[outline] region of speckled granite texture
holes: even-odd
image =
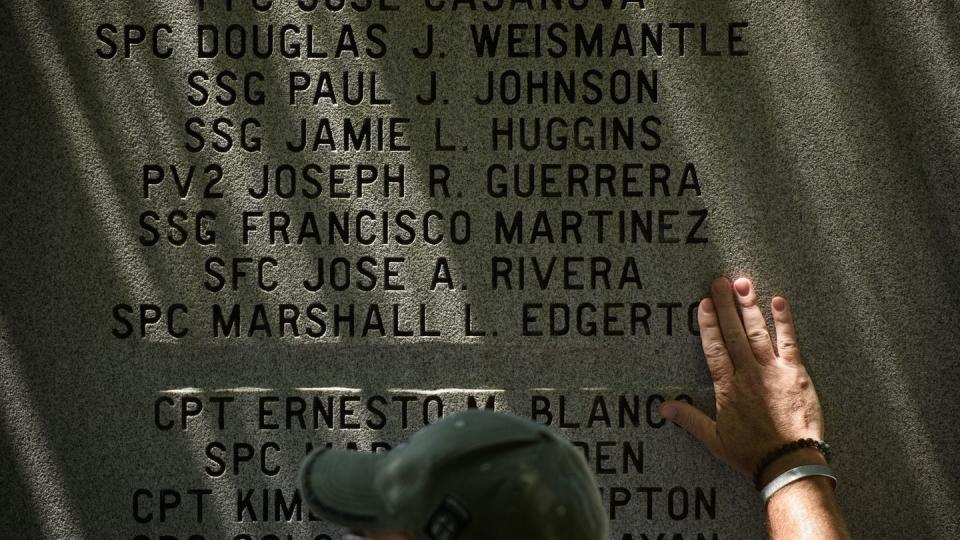
[[[680,430],[647,412],[662,398],[685,394],[701,405],[712,400],[710,380],[686,315],[716,273],[752,276],[765,303],[778,293],[793,300],[804,356],[819,389],[836,458],[840,501],[857,538],[960,538],[960,398],[960,279],[960,152],[960,13],[947,2],[647,2],[644,9],[425,10],[420,1],[393,0],[399,11],[301,11],[294,1],[278,1],[264,14],[239,1],[229,14],[220,2],[66,2],[5,1],[0,9],[2,192],[0,199],[0,486],[0,536],[66,538],[337,538],[335,531],[307,516],[292,485],[298,461],[310,444],[356,445],[366,451],[394,444],[433,418],[475,402],[550,422],[583,447],[604,488],[616,538],[762,538],[761,504],[748,482],[715,461]],[[657,100],[589,103],[533,104],[476,103],[488,72],[584,73],[593,68],[603,78],[657,74]],[[493,120],[551,118],[592,121],[657,118],[638,131],[635,149],[493,149]],[[350,44],[344,25],[353,28],[360,57],[296,58],[196,58],[196,28],[298,24],[291,41],[304,42],[308,24],[318,52]],[[476,57],[470,25],[559,23],[604,32],[604,56]],[[539,167],[565,178],[568,164],[586,164],[592,187],[596,163],[615,164],[617,194],[493,198],[486,188],[486,170],[494,163]],[[283,143],[305,118],[312,137],[320,118],[329,118],[338,137],[344,118],[407,118],[394,151],[287,151]],[[376,236],[383,212],[435,218],[444,240],[403,242],[328,242],[327,213],[353,214],[374,210],[363,231]],[[203,94],[188,83],[193,70],[262,74],[265,104],[194,104]],[[317,163],[321,196],[256,199],[247,191],[266,165],[302,167]],[[217,151],[215,135],[197,152],[187,119],[233,118],[235,146],[242,118],[257,117],[260,151]],[[376,73],[378,97],[390,103],[310,103],[321,71],[332,72],[335,92],[344,71]],[[551,303],[557,315],[589,303],[609,310],[596,335],[574,321],[566,335],[525,335],[548,328]],[[404,192],[384,197],[382,180],[357,194],[355,164],[405,168]],[[319,263],[340,257],[355,266],[346,290],[308,290]],[[162,224],[178,208],[188,229],[199,211],[215,212],[216,244],[207,245]],[[654,212],[652,241],[620,242],[616,219],[632,210]],[[269,243],[269,217],[253,217],[244,242],[243,214],[278,212],[291,216],[291,243]],[[496,244],[496,212],[509,218],[524,213],[524,244]],[[641,55],[642,24],[665,23],[663,55]],[[235,291],[228,271],[235,258],[276,260],[264,268],[265,290],[255,287],[257,266],[248,263]],[[355,337],[332,336],[332,309],[355,305]],[[239,336],[214,336],[214,304],[228,314],[238,304]],[[139,304],[163,305],[164,319],[139,335]],[[470,240],[453,243],[449,222],[459,210],[470,217]],[[124,25],[143,25],[147,38],[123,58]],[[304,71],[314,84],[288,104],[289,72]],[[432,164],[449,168],[449,194],[429,191]],[[384,290],[385,257],[405,258],[395,269],[403,290]],[[295,239],[309,212],[318,218],[321,241]],[[642,197],[623,194],[623,163],[644,164],[632,173]],[[426,61],[412,57],[433,24],[437,53]],[[562,242],[562,220],[581,219],[582,242]],[[432,106],[416,102],[435,70],[440,96]],[[670,167],[671,177],[651,195],[649,173],[659,163]],[[614,50],[618,25],[633,33],[635,54]],[[610,277],[591,282],[592,257],[609,259]],[[166,177],[144,190],[144,165],[161,165]],[[511,290],[494,272],[495,256],[511,261]],[[429,285],[441,257],[455,287]],[[377,262],[373,289],[356,265],[364,255]],[[168,59],[150,53],[151,29],[162,22],[157,51],[173,50]],[[329,166],[340,163],[350,181],[330,187]],[[145,211],[161,215],[156,236],[141,225]],[[597,214],[610,211],[604,242],[597,242]],[[678,52],[676,23],[688,23],[684,56]],[[545,291],[539,284],[551,257],[560,257]],[[225,171],[206,199],[212,162]],[[451,151],[435,150],[436,117]],[[690,163],[698,179],[681,192],[683,170]],[[731,46],[748,54],[731,57],[728,31],[743,38]],[[519,257],[524,257],[526,286],[518,290]],[[178,193],[169,165],[176,165],[184,196]],[[531,51],[531,25],[520,40]]]

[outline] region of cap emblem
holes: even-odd
[[[427,523],[426,530],[427,535],[430,540],[456,540],[470,521],[470,514],[462,504],[451,496],[447,496],[441,503],[434,512]]]

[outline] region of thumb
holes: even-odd
[[[677,424],[705,445],[714,456],[720,457],[720,446],[716,431],[716,422],[697,408],[687,402],[673,400],[663,402],[659,408],[660,415]]]

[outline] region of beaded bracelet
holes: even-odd
[[[802,448],[815,448],[823,454],[829,464],[833,454],[831,446],[824,441],[817,440],[810,438],[805,438],[785,444],[767,454],[760,462],[757,467],[754,476],[754,482],[757,490],[764,488],[761,484],[761,476],[765,469],[774,461],[785,455]]]

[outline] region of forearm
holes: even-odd
[[[828,451],[821,445],[801,444],[797,441],[822,441],[824,433],[822,412],[817,394],[797,349],[797,335],[789,305],[783,297],[773,297],[770,306],[776,330],[776,349],[750,279],[740,278],[733,283],[720,276],[711,283],[711,297],[702,299],[697,313],[704,356],[714,381],[717,409],[716,421],[690,404],[680,401],[663,402],[660,413],[694,435],[717,457],[747,475],[760,474],[755,480],[758,488],[767,486],[773,491],[780,483],[771,485],[772,480],[797,467],[820,466],[813,469],[802,469],[783,479],[794,478],[797,474],[826,473]],[[840,513],[831,480],[821,475],[799,478],[774,492],[766,507],[769,533],[774,540],[814,539],[848,539],[850,535]],[[768,457],[779,456],[768,464]]]
[[[840,511],[831,482],[828,478],[820,476],[803,478],[788,485],[776,492],[770,499],[766,508],[768,528],[771,540],[791,540],[804,539],[831,540],[835,539],[846,540],[851,537]]]

